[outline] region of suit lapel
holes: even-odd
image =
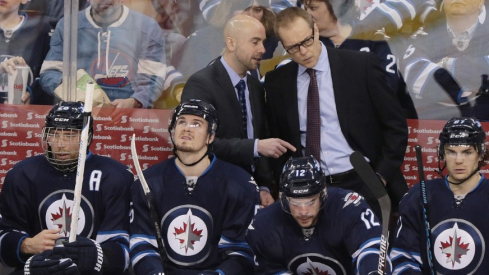
[[[348,136],[344,133],[348,133],[348,123],[347,115],[349,111],[348,109],[349,107],[348,100],[351,100],[348,95],[349,91],[348,80],[343,77],[343,75],[349,75],[349,73],[342,64],[341,59],[336,49],[332,48],[327,48],[328,58],[329,58],[330,68],[336,107],[340,127],[345,137]]]
[[[233,113],[235,118],[240,118],[236,121],[241,121],[241,107],[238,101],[236,94],[235,89],[226,70],[219,59],[210,66],[214,66],[216,70],[216,78],[221,90],[221,94],[231,107]],[[247,138],[247,134],[242,127],[237,127],[240,129],[240,133],[243,137]]]

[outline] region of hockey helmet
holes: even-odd
[[[69,102],[61,101],[52,108],[46,117],[42,135],[42,145],[46,159],[58,170],[65,172],[73,171],[77,167],[79,146],[68,146],[73,151],[62,152],[68,154],[74,157],[68,158],[58,159],[53,151],[52,142],[58,142],[62,136],[64,144],[79,145],[81,133],[84,122],[84,102]],[[92,141],[93,133],[93,117],[89,116],[90,123],[88,143],[88,147]]]
[[[461,117],[462,118],[453,118],[448,121],[443,128],[441,132],[439,137],[440,143],[438,150],[438,152],[440,159],[443,159],[445,145],[474,145],[479,155],[483,155],[486,150],[485,145],[485,141],[486,135],[480,123],[477,119]]]
[[[193,115],[201,117],[205,119],[208,123],[208,133],[212,135],[217,131],[218,123],[217,112],[213,105],[198,99],[190,99],[189,101],[182,103],[176,107],[170,119],[168,131],[171,132],[175,128],[175,124],[178,117],[185,114]]]
[[[283,194],[287,197],[308,197],[319,193],[325,189],[326,185],[326,180],[319,163],[313,156],[306,157],[290,158],[286,163],[283,169],[280,180],[280,188]]]

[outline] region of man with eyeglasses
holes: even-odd
[[[248,72],[257,69],[265,50],[263,43],[266,38],[265,28],[261,22],[251,16],[240,14],[230,19],[226,24],[223,33],[225,44],[222,57],[216,58],[212,64],[192,75],[187,81],[182,94],[182,101],[193,99],[201,99],[215,106],[221,126],[217,131],[214,146],[214,151],[217,157],[239,166],[252,174],[260,188],[261,205],[265,207],[274,202],[272,195],[277,188],[272,179],[268,158],[276,158],[289,150],[295,151],[295,148],[285,141],[275,138],[269,138],[266,121],[265,96],[263,86],[258,79],[250,76]]]
[[[217,110],[209,103],[193,99],[178,105],[172,115],[168,129],[174,148],[175,157],[152,166],[143,172],[154,199],[153,204],[157,217],[152,217],[145,195],[139,181],[134,182],[132,193],[133,215],[130,225],[130,250],[131,262],[136,275],[159,274],[200,275],[244,275],[253,274],[253,264],[251,248],[245,243],[245,232],[260,204],[258,188],[252,177],[242,169],[218,159],[209,149],[214,140],[218,125]],[[158,253],[154,219],[161,229],[161,240],[163,244],[164,257]]]
[[[313,156],[288,159],[280,179],[281,194],[280,201],[259,211],[248,228],[246,238],[255,255],[255,274],[377,274],[381,229],[379,221],[365,202],[362,196],[355,192],[332,187],[326,188],[326,180],[319,163]]]
[[[294,152],[289,151],[273,162],[272,170],[277,178],[283,165],[290,156],[306,156],[313,155],[320,163],[327,176],[326,180],[328,185],[353,190],[363,195],[376,214],[380,214],[380,208],[370,191],[354,170],[349,161],[350,154],[356,150],[363,153],[386,186],[394,207],[407,190],[407,185],[400,169],[407,144],[407,125],[399,103],[388,86],[378,60],[374,54],[326,47],[319,40],[319,30],[306,10],[294,7],[285,9],[277,15],[275,29],[284,47],[291,56],[293,61],[268,73],[265,79],[265,86],[271,136],[283,139],[298,149]]]
[[[392,250],[390,255],[393,263],[393,274],[487,274],[489,267],[489,260],[486,248],[486,241],[489,237],[489,219],[480,217],[488,210],[489,182],[479,170],[489,161],[486,146],[486,135],[479,121],[473,118],[451,118],[445,125],[440,133],[438,151],[440,178],[427,181],[423,185],[419,183],[412,187],[402,200],[400,206],[400,215],[396,231],[392,232],[396,237],[393,242]],[[426,232],[426,223],[431,226],[429,238]],[[448,173],[443,174],[445,167]],[[425,197],[427,203],[422,203]]]

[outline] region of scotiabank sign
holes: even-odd
[[[94,120],[94,138],[90,148],[93,153],[110,157],[126,165],[135,173],[130,149],[130,145],[133,133],[136,133],[136,145],[140,164],[143,170],[152,165],[172,157],[172,146],[168,131],[168,119],[172,112],[168,110],[125,109],[107,108],[94,108],[93,112]],[[22,106],[2,105],[0,109],[0,181],[2,185],[7,172],[14,165],[27,157],[43,154],[41,147],[41,135],[46,115],[52,106]],[[403,164],[401,168],[410,187],[419,181],[418,168],[414,148],[417,144],[422,146],[425,178],[430,179],[437,177],[438,164],[437,147],[439,143],[438,135],[446,121],[422,120],[408,120],[409,140]],[[489,130],[489,123],[482,123],[484,129]],[[482,173],[489,175],[489,169],[485,168]]]

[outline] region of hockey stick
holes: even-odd
[[[424,168],[422,156],[422,149],[420,145],[416,145],[415,148],[416,156],[418,167],[418,171],[420,183],[421,193],[422,191],[422,197],[423,215],[425,228],[427,241],[427,248],[426,246],[427,252],[428,260],[430,271],[432,275],[436,273],[433,264],[433,259],[431,249],[431,230],[428,218],[428,210],[426,188],[424,173]]]
[[[167,269],[165,268],[166,258],[166,252],[165,252],[161,235],[161,230],[159,225],[159,221],[153,201],[153,197],[150,189],[146,181],[143,173],[140,166],[136,149],[136,145],[135,143],[136,137],[134,133],[131,142],[131,152],[133,161],[137,174],[146,197],[146,198],[150,212],[151,219],[153,220],[154,226],[156,233],[156,240],[158,248],[158,252],[162,260],[162,264],[165,271],[167,272]]]
[[[81,133],[79,149],[77,168],[73,202],[72,211],[72,216],[70,228],[69,242],[73,242],[76,241],[77,232],[78,226],[78,221],[81,199],[81,194],[83,183],[84,174],[86,157],[88,142],[89,131],[90,127],[90,118],[92,110],[94,89],[94,83],[92,82],[87,83],[83,113],[84,120],[83,121],[83,128]]]
[[[355,151],[350,156],[350,161],[354,169],[360,177],[367,185],[376,199],[378,200],[381,209],[382,217],[382,231],[380,249],[378,267],[377,273],[381,274],[386,274],[387,256],[388,248],[389,225],[391,210],[391,201],[382,183],[373,170],[370,165],[365,159],[362,153]]]

